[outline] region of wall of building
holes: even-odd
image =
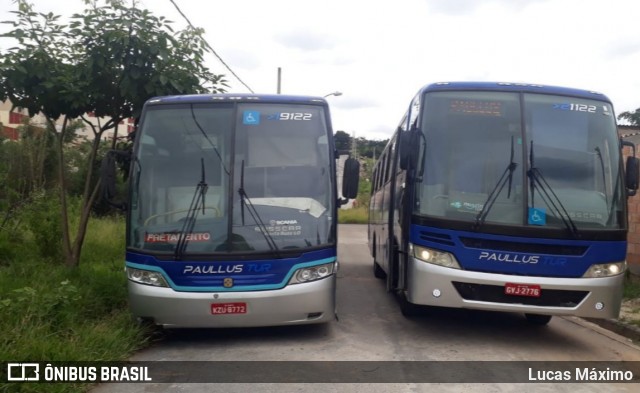
[[[0,132],[3,137],[13,140],[17,140],[19,138],[19,134],[16,128],[21,125],[24,118],[28,118],[28,113],[26,110],[17,108],[11,111],[11,104],[8,100],[4,102],[0,102],[0,122],[2,125]]]
[[[627,261],[629,265],[634,265],[634,271],[640,271],[640,193],[628,199],[629,217],[629,231],[628,238]]]
[[[628,217],[629,229],[628,238],[627,261],[631,270],[636,274],[640,274],[640,191],[634,196],[628,198]],[[622,126],[618,128],[620,136],[625,140],[633,143],[636,147],[636,156],[640,156],[640,128],[627,126]],[[624,161],[632,152],[632,148],[626,147],[623,150]]]
[[[19,136],[17,128],[22,125],[23,118],[28,118],[28,113],[27,109],[15,108],[11,110],[12,104],[8,101],[0,102],[0,123],[4,126],[0,130],[4,137],[14,140],[18,140]],[[133,130],[134,123],[134,119],[124,119],[118,126],[118,136],[126,135]],[[99,118],[88,112],[85,116],[90,122],[96,126],[104,125],[110,119],[105,117]],[[88,125],[76,132],[77,136],[89,140],[93,140],[93,131]],[[31,124],[41,127],[46,127],[46,118],[42,115],[37,115],[30,119]],[[110,130],[103,134],[103,140],[110,139],[113,137],[114,131]],[[62,117],[56,123],[56,128],[61,129],[63,122]]]

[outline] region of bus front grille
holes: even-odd
[[[579,291],[542,289],[540,297],[533,297],[506,295],[503,286],[488,285],[457,282],[452,283],[462,298],[466,300],[480,301],[497,303],[518,304],[537,306],[558,307],[572,308],[578,306],[588,294],[588,291]]]

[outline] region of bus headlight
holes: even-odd
[[[608,277],[618,275],[624,273],[627,268],[626,260],[622,262],[620,262],[601,264],[595,264],[590,266],[583,276],[583,278],[591,278]]]
[[[293,275],[288,284],[293,284],[304,283],[318,280],[329,276],[333,274],[336,269],[336,262],[331,263],[298,269]]]
[[[168,285],[162,274],[158,272],[151,271],[138,269],[127,267],[126,269],[127,275],[130,280],[140,284],[155,286],[160,287],[168,287]]]
[[[460,269],[460,266],[453,254],[415,245],[413,245],[413,254],[415,258],[427,263],[433,264],[449,268]]]

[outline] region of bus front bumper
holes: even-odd
[[[602,278],[559,278],[509,275],[468,271],[444,267],[423,262],[414,258],[410,258],[406,297],[411,303],[433,306],[475,309],[492,311],[515,312],[550,315],[566,315],[596,318],[617,318],[619,313],[623,287],[624,274]],[[505,289],[507,283],[540,287],[540,297],[506,295]]]
[[[325,323],[335,319],[335,300],[336,274],[329,277],[313,282],[290,285],[278,290],[235,292],[179,292],[171,288],[150,286],[128,281],[130,307],[134,317],[150,321],[154,324],[169,328],[180,328],[211,327],[215,328],[232,327],[249,327]],[[212,306],[230,303],[245,304],[244,313],[213,314]]]

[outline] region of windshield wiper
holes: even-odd
[[[551,208],[553,214],[560,218],[566,227],[570,232],[574,238],[578,238],[579,234],[578,230],[563,204],[544,177],[539,169],[534,164],[534,148],[533,141],[531,141],[530,154],[530,167],[526,174],[530,178],[531,197],[531,208],[535,208],[534,199],[534,191],[537,187],[541,191],[540,195],[544,203]]]
[[[240,197],[242,226],[246,225],[244,216],[245,205],[254,221],[258,226],[266,241],[270,249],[278,254],[279,250],[277,245],[267,229],[265,225],[251,201],[244,188],[244,174],[245,162],[243,159],[241,163],[240,185],[238,191]]]
[[[197,211],[202,204],[202,214],[205,214],[205,198],[208,188],[205,178],[205,173],[204,158],[201,158],[201,180],[197,185],[189,208],[182,227],[179,233],[179,237],[176,246],[174,256],[174,260],[181,260],[183,256],[187,246],[195,224]]]
[[[603,193],[605,197],[605,201],[608,207],[608,197],[606,189],[606,175],[605,171],[604,162],[601,151],[599,147],[595,147],[595,151],[599,160],[602,176],[602,181]]]
[[[476,217],[474,229],[478,230],[484,223],[488,214],[493,206],[495,202],[507,183],[509,184],[507,198],[510,198],[512,188],[513,174],[518,164],[514,162],[514,137],[511,135],[511,143],[510,162],[489,195],[482,208]]]
[[[192,117],[193,120],[199,130],[214,150],[216,154],[225,173],[226,173],[229,177],[230,173],[226,167],[220,153],[215,145],[201,126],[197,120],[193,109],[193,105],[190,105],[190,109]]]

